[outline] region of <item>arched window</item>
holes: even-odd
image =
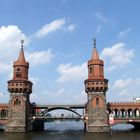
[[[96,105],[98,108],[99,104],[99,98],[97,96],[96,101]]]
[[[14,106],[20,106],[21,102],[17,97],[14,101]]]
[[[1,118],[5,118],[6,116],[6,110],[4,109],[2,109],[1,112],[0,116],[1,114]]]
[[[89,73],[92,73],[92,67],[89,68]]]
[[[17,68],[16,73],[16,77],[21,77],[21,73],[20,68]]]
[[[93,75],[94,75],[94,66],[93,65],[89,67],[89,73]]]

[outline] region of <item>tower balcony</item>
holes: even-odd
[[[85,90],[87,93],[90,92],[106,92],[108,89],[108,80],[106,79],[100,79],[94,80],[96,79],[92,80],[87,79],[86,81],[85,79]]]
[[[28,94],[32,93],[32,82],[28,81],[21,80],[15,81],[16,80],[12,80],[8,81],[8,91],[11,93],[28,93]]]
[[[104,65],[104,64],[103,60],[97,59],[93,59],[88,61],[88,65],[94,65],[92,64],[97,65]]]

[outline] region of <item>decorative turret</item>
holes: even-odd
[[[12,80],[9,80],[8,83],[8,90],[10,93],[10,98],[8,106],[8,115],[7,124],[5,130],[7,132],[24,132],[29,131],[32,129],[30,120],[31,121],[30,117],[32,116],[32,110],[30,100],[30,95],[32,92],[32,82],[28,80],[28,75],[29,63],[27,62],[26,61],[24,54],[23,44],[24,42],[25,41],[21,40],[21,48],[18,59],[13,64],[13,76]]]
[[[89,79],[85,80],[85,90],[86,92],[93,91],[101,91],[99,92],[104,91],[102,92],[107,91],[108,87],[108,80],[104,78],[104,64],[103,60],[100,60],[99,57],[96,46],[96,39],[94,39],[94,46],[92,55],[91,60],[88,61],[88,78]]]
[[[21,48],[18,59],[16,59],[18,60],[14,62],[13,67],[14,68],[13,75],[13,79],[9,81],[8,82],[8,88],[9,92],[14,93],[12,92],[17,93],[26,93],[30,94],[32,91],[32,82],[28,81],[28,73],[29,65],[28,61],[27,63],[25,59],[23,45],[24,41],[22,39],[21,41]]]
[[[86,111],[87,109],[86,119],[87,117],[86,124],[86,130],[89,132],[108,132],[109,130],[108,120],[107,113],[106,96],[106,92],[108,88],[108,80],[104,78],[104,64],[103,60],[100,60],[99,57],[96,46],[96,39],[94,39],[94,46],[92,55],[91,60],[88,61],[88,78],[89,79],[85,80],[85,90],[87,94],[87,106]]]

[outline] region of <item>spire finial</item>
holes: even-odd
[[[93,43],[94,47],[93,48],[92,59],[99,59],[98,53],[96,47],[96,38],[93,38]]]
[[[94,46],[95,49],[96,47],[96,38],[93,38]]]
[[[21,42],[21,46],[23,49],[24,40],[22,38]]]

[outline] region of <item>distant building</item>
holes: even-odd
[[[133,101],[136,102],[140,102],[140,98],[134,98]]]

